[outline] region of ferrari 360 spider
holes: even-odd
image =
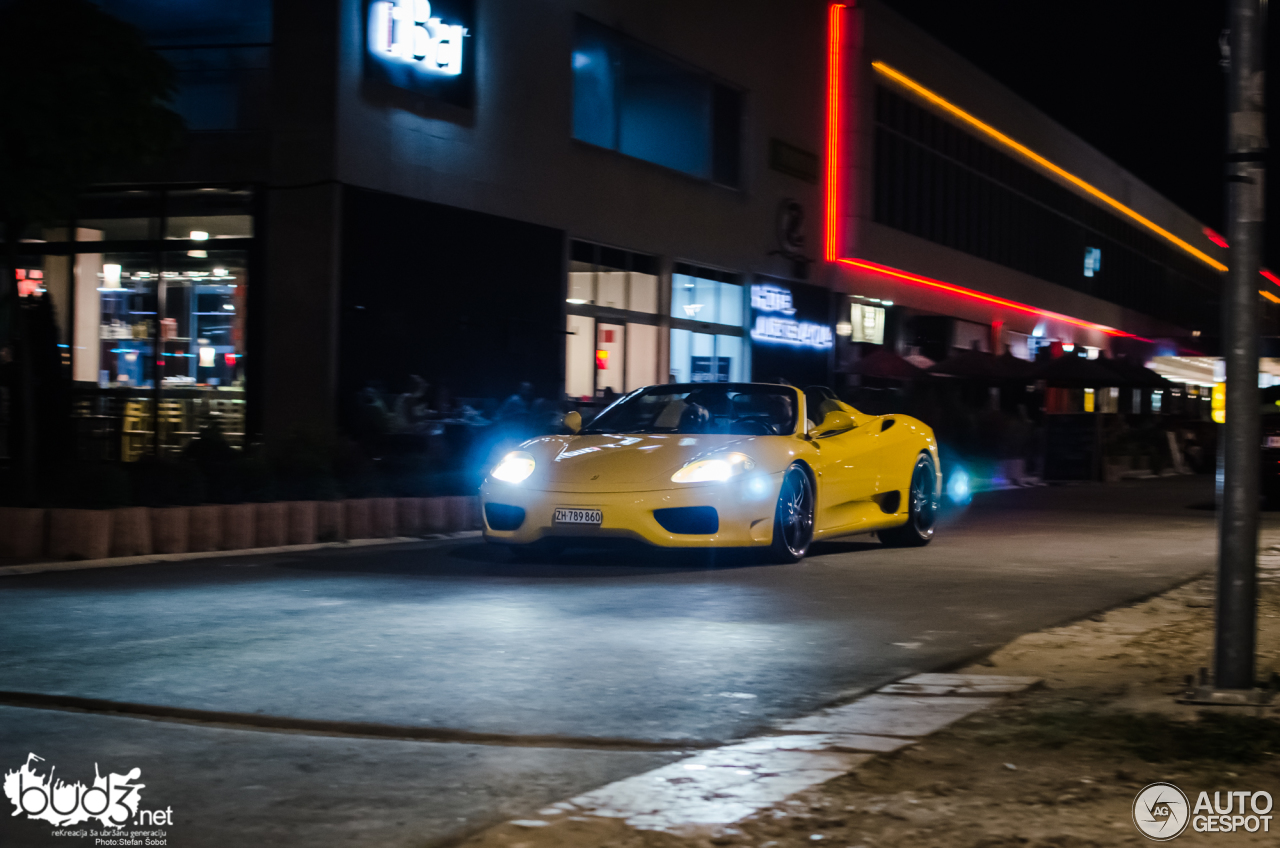
[[[646,386],[623,396],[583,428],[577,412],[566,415],[567,434],[536,437],[505,455],[490,471],[481,488],[485,539],[523,552],[607,539],[635,539],[665,548],[759,547],[775,561],[792,562],[804,557],[813,539],[876,532],[885,544],[903,546],[927,545],[933,535],[942,480],[935,437],[927,424],[903,415],[867,415],[838,400],[829,389],[750,383],[701,383]]]

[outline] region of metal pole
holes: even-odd
[[[1255,688],[1256,608],[1256,565],[1259,525],[1258,503],[1261,426],[1259,407],[1257,297],[1264,218],[1263,190],[1265,139],[1262,48],[1263,44],[1263,0],[1230,0],[1230,66],[1227,174],[1230,266],[1224,291],[1224,345],[1226,384],[1223,466],[1224,484],[1219,531],[1219,556],[1214,687],[1219,690]]]

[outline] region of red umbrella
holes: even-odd
[[[859,360],[852,368],[853,373],[868,377],[902,381],[910,381],[926,376],[926,372],[884,347],[880,347],[873,353]]]
[[[953,354],[947,358],[928,369],[932,374],[993,382],[1000,381],[1007,378],[999,366],[998,358],[988,353],[976,350],[965,350]]]

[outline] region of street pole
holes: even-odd
[[[1224,481],[1220,512],[1214,678],[1216,690],[1247,690],[1255,688],[1256,606],[1256,565],[1259,528],[1260,393],[1258,387],[1259,351],[1257,305],[1264,219],[1264,156],[1266,151],[1263,72],[1264,0],[1230,0],[1227,182],[1230,261],[1224,293],[1224,334],[1226,385],[1223,463]]]

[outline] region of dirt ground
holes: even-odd
[[[1157,597],[1073,624],[1024,636],[964,672],[1041,677],[1044,685],[954,725],[897,754],[878,756],[846,775],[814,787],[729,827],[677,834],[636,830],[618,820],[543,814],[546,826],[501,825],[466,841],[465,848],[596,848],[701,848],[712,845],[769,848],[822,845],[874,848],[1079,848],[1146,843],[1130,817],[1137,792],[1157,780],[1175,783],[1194,803],[1200,791],[1265,790],[1280,799],[1280,708],[1201,708],[1174,703],[1187,675],[1211,663],[1214,582],[1206,577]],[[1263,551],[1259,617],[1259,678],[1280,667],[1280,548]],[[1196,833],[1190,827],[1174,840],[1178,845],[1271,845],[1280,842],[1278,814],[1272,832]]]

